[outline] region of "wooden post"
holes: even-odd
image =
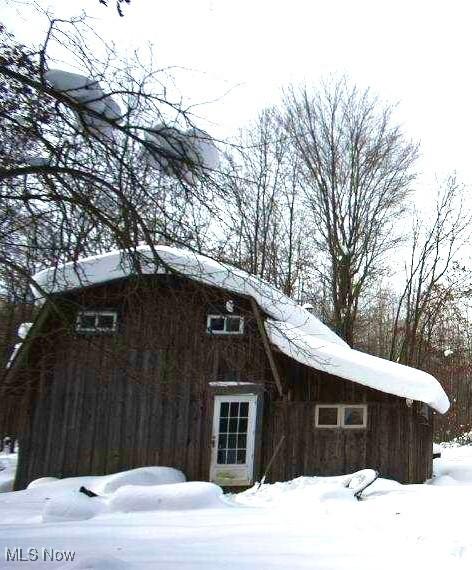
[[[265,351],[268,358],[271,369],[280,397],[283,397],[283,389],[281,380],[271,348],[261,315],[259,309],[255,300],[251,297],[250,301],[257,323],[260,334],[261,335]]]

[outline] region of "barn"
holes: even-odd
[[[211,480],[225,487],[246,488],[268,471],[268,480],[287,480],[302,475],[337,475],[369,467],[402,482],[421,482],[432,475],[433,410],[444,414],[450,405],[438,381],[426,373],[353,350],[309,312],[265,282],[231,266],[179,248],[140,246],[134,253],[115,251],[41,272],[34,277],[42,309],[11,364],[2,392],[15,395],[20,428],[20,454],[15,488],[22,489],[32,480],[44,476],[66,477],[89,474],[104,474],[146,465],[167,465],[183,470],[189,480]]]

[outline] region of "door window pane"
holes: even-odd
[[[239,421],[239,430],[237,430],[241,433],[246,433],[247,431],[248,419],[246,418],[241,418]]]
[[[238,464],[242,464],[246,463],[246,450],[244,449],[238,449],[237,452],[237,462]]]
[[[237,435],[235,434],[231,434],[229,435],[228,436],[228,442],[227,447],[232,449],[236,449],[237,445]]]
[[[229,432],[234,433],[238,431],[238,419],[237,417],[235,418],[230,418],[229,423]]]
[[[219,431],[220,433],[224,433],[228,431],[228,418],[220,418],[219,427]]]
[[[246,447],[247,436],[244,434],[242,435],[238,435],[238,448],[242,448],[245,449]]]

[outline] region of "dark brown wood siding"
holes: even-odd
[[[250,303],[245,298],[174,276],[147,276],[88,288],[61,298],[45,320],[31,345],[24,371],[17,372],[17,380],[26,373],[31,387],[24,397],[20,459],[17,482],[18,489],[37,477],[109,473],[146,465],[165,465],[182,469],[189,480],[207,480],[209,476],[214,389],[209,382],[238,380],[254,383],[264,404],[260,411],[258,443],[256,450],[256,478],[261,476],[282,436],[286,438],[271,468],[270,480],[285,480],[301,475],[333,475],[370,467],[401,481],[421,481],[431,476],[432,454],[432,425],[426,425],[417,403],[409,409],[403,400],[303,366],[274,351],[276,363],[284,385],[285,397],[279,398]],[[368,424],[366,429],[340,430],[315,428],[315,407],[317,403],[368,403]],[[113,334],[89,335],[76,333],[74,327],[77,311],[81,309],[112,309],[118,312],[118,330]],[[206,314],[223,312],[228,299],[235,301],[235,311],[245,317],[245,331],[243,336],[211,336],[206,331]]]
[[[278,360],[279,367],[286,379],[289,392],[289,401],[272,401],[268,403],[264,420],[262,466],[267,465],[281,438],[286,436],[273,464],[269,477],[271,481],[286,480],[303,475],[338,475],[366,468],[376,469],[385,477],[390,477],[402,482],[419,482],[431,477],[432,463],[432,418],[427,419],[421,414],[422,408],[418,402],[409,409],[405,400],[304,366],[279,355]],[[315,428],[315,414],[316,404],[362,404],[367,404],[367,427],[358,429],[326,428]]]
[[[34,407],[31,424],[22,439],[29,452],[22,454],[17,482],[18,488],[37,477],[108,473],[145,465],[166,465],[182,469],[190,480],[207,480],[209,475],[211,427],[214,389],[209,387],[209,382],[239,378],[270,387],[267,362],[248,300],[213,288],[200,286],[189,280],[163,276],[124,281],[88,289],[62,300],[59,305],[60,315],[51,316],[36,342]],[[75,333],[74,326],[77,310],[83,307],[89,309],[116,309],[119,315],[118,331],[114,334],[90,335]],[[211,336],[206,331],[206,315],[223,311],[227,299],[235,300],[235,311],[245,317],[245,330],[242,336]]]

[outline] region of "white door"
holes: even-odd
[[[251,485],[253,481],[254,447],[255,441],[255,426],[257,403],[257,394],[243,395],[215,396],[212,439],[212,448],[210,474],[210,481],[223,486]]]

